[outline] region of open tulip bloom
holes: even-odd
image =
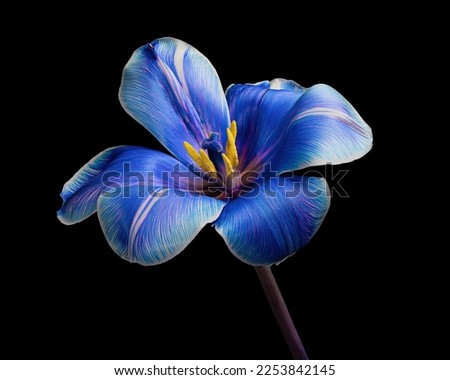
[[[224,93],[216,71],[206,57],[190,45],[174,38],[161,38],[136,50],[124,69],[119,95],[121,103],[127,112],[153,134],[170,154],[141,147],[123,146],[110,148],[100,153],[78,171],[65,185],[61,194],[63,204],[57,215],[63,224],[75,224],[97,212],[102,229],[111,248],[123,259],[145,265],[156,265],[171,259],[182,251],[207,223],[211,223],[237,258],[255,267],[264,289],[294,358],[307,358],[270,269],[271,264],[279,263],[307,244],[318,229],[329,208],[330,196],[326,181],[322,178],[293,175],[293,171],[317,165],[345,163],[363,157],[372,147],[372,131],[350,103],[334,89],[323,84],[305,88],[290,80],[278,79],[251,84],[232,84]]]

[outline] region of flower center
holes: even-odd
[[[226,192],[230,192],[233,188],[233,178],[239,163],[238,155],[236,146],[237,126],[236,122],[232,121],[229,128],[227,128],[227,141],[225,151],[220,141],[219,133],[213,131],[209,137],[202,141],[202,149],[196,150],[192,145],[185,141],[184,146],[187,152],[192,159],[203,172],[210,177],[214,178],[218,182],[222,184]]]

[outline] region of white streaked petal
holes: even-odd
[[[158,55],[175,74],[184,89],[188,95],[198,114],[204,127],[208,134],[213,131],[218,132],[222,137],[226,137],[226,129],[230,123],[228,107],[219,77],[215,69],[209,60],[195,48],[183,41],[172,38],[161,38],[152,43]]]
[[[307,90],[292,108],[284,139],[280,142],[284,148],[279,150],[277,156],[272,159],[272,168],[280,172],[296,170],[312,166],[328,164],[340,164],[352,161],[365,155],[372,148],[372,131],[349,102],[335,90],[329,86],[321,84],[314,86]]]
[[[179,40],[171,38],[161,38],[136,50],[127,64],[124,68],[119,96],[122,105],[126,111],[152,133],[173,155],[186,164],[192,163],[183,146],[185,140],[197,149],[201,147],[201,142],[210,135],[211,131],[217,131],[223,136],[230,122],[228,108],[223,90],[215,69],[207,59],[193,47]]]
[[[144,197],[140,197],[138,187],[131,187],[129,197],[110,197],[102,195],[98,201],[98,214],[101,226],[107,240],[114,251],[125,260],[145,265],[156,265],[171,259],[182,251],[194,238],[206,224],[216,220],[226,203],[222,201],[201,195],[196,195],[162,187],[150,189]]]

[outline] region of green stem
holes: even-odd
[[[286,342],[294,359],[301,360],[308,360],[308,357],[301,341],[285,303],[282,295],[279,289],[270,267],[262,266],[257,266],[255,269],[269,303]]]

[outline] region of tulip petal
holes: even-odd
[[[183,250],[187,245],[207,223],[215,221],[226,202],[201,195],[201,191],[208,183],[197,176],[174,158],[163,153],[143,148],[123,146],[108,149],[95,157],[81,169],[74,176],[64,187],[62,194],[63,204],[57,216],[65,225],[80,222],[97,211],[106,238],[114,251],[127,260],[145,265],[153,265],[168,260]]]
[[[266,81],[253,85],[233,85],[228,88],[226,94],[230,109],[231,118],[237,122],[238,133],[236,144],[239,156],[241,169],[256,170],[256,166],[248,167],[255,164],[255,158],[258,163],[269,161],[279,147],[275,144],[282,136],[285,117],[303,93],[303,88],[293,82],[279,79],[271,82]],[[276,89],[272,89],[273,85]]]
[[[122,104],[126,111],[146,128],[176,157],[186,164],[192,161],[184,148],[183,142],[187,141],[197,149],[201,147],[201,142],[213,131],[219,132],[221,136],[226,136],[225,132],[230,123],[226,99],[219,79],[215,70],[207,58],[191,46],[179,40],[171,38],[164,38],[155,41],[136,50],[124,69],[119,96]]]
[[[272,170],[281,173],[316,165],[345,163],[361,157],[372,148],[372,134],[370,128],[346,99],[336,91],[327,85],[316,85],[308,89],[304,88],[292,81],[277,79],[270,82],[261,82],[254,85],[236,85],[229,87],[226,94],[230,109],[231,118],[237,119],[239,134],[236,142],[243,169],[255,170],[255,161],[258,165],[270,163]]]
[[[270,265],[281,262],[308,243],[318,229],[328,210],[330,201],[329,192],[326,182],[323,178],[309,177],[278,177],[260,181],[255,184],[254,191],[245,193],[240,197],[230,202],[224,209],[219,218],[215,223],[215,228],[224,239],[231,252],[241,260],[251,265]]]
[[[229,126],[230,122],[228,106],[220,79],[215,69],[209,60],[195,48],[188,44],[180,40],[172,38],[161,38],[151,43],[159,56],[172,71],[189,97],[200,117],[202,124],[206,128],[208,137],[211,132],[219,132],[226,140],[226,130]]]
[[[128,146],[120,146],[107,149],[99,154],[85,165],[64,185],[61,195],[63,204],[57,215],[61,222],[68,225],[80,222],[96,212],[98,198],[102,192],[106,191],[110,193],[117,191],[121,188],[141,183],[146,187],[153,187],[165,185],[187,189],[196,176],[174,158],[164,153],[144,148]],[[163,174],[171,172],[178,173],[169,178],[163,178]],[[180,175],[184,178],[179,179]]]
[[[129,197],[110,197],[105,194],[101,195],[98,202],[98,214],[102,229],[112,249],[123,259],[143,265],[154,265],[162,263],[172,258],[182,251],[194,238],[206,224],[216,220],[225,204],[225,202],[206,196],[179,191],[165,187],[159,187],[151,188],[146,196],[140,198],[138,187],[132,186]]]
[[[285,137],[281,142],[282,147],[272,161],[272,169],[281,172],[296,170],[311,166],[329,164],[340,164],[352,161],[365,155],[372,148],[372,131],[353,107],[342,95],[329,86],[321,84],[313,86],[306,91],[290,111],[289,120]]]
[[[82,221],[91,215],[96,212],[96,208],[97,200],[100,194],[104,189],[102,182],[102,174],[106,171],[118,160],[130,151],[130,147],[122,146],[107,149],[96,156],[80,169],[64,186],[60,195],[63,201],[63,205],[57,213],[59,220],[64,224],[70,225]]]

